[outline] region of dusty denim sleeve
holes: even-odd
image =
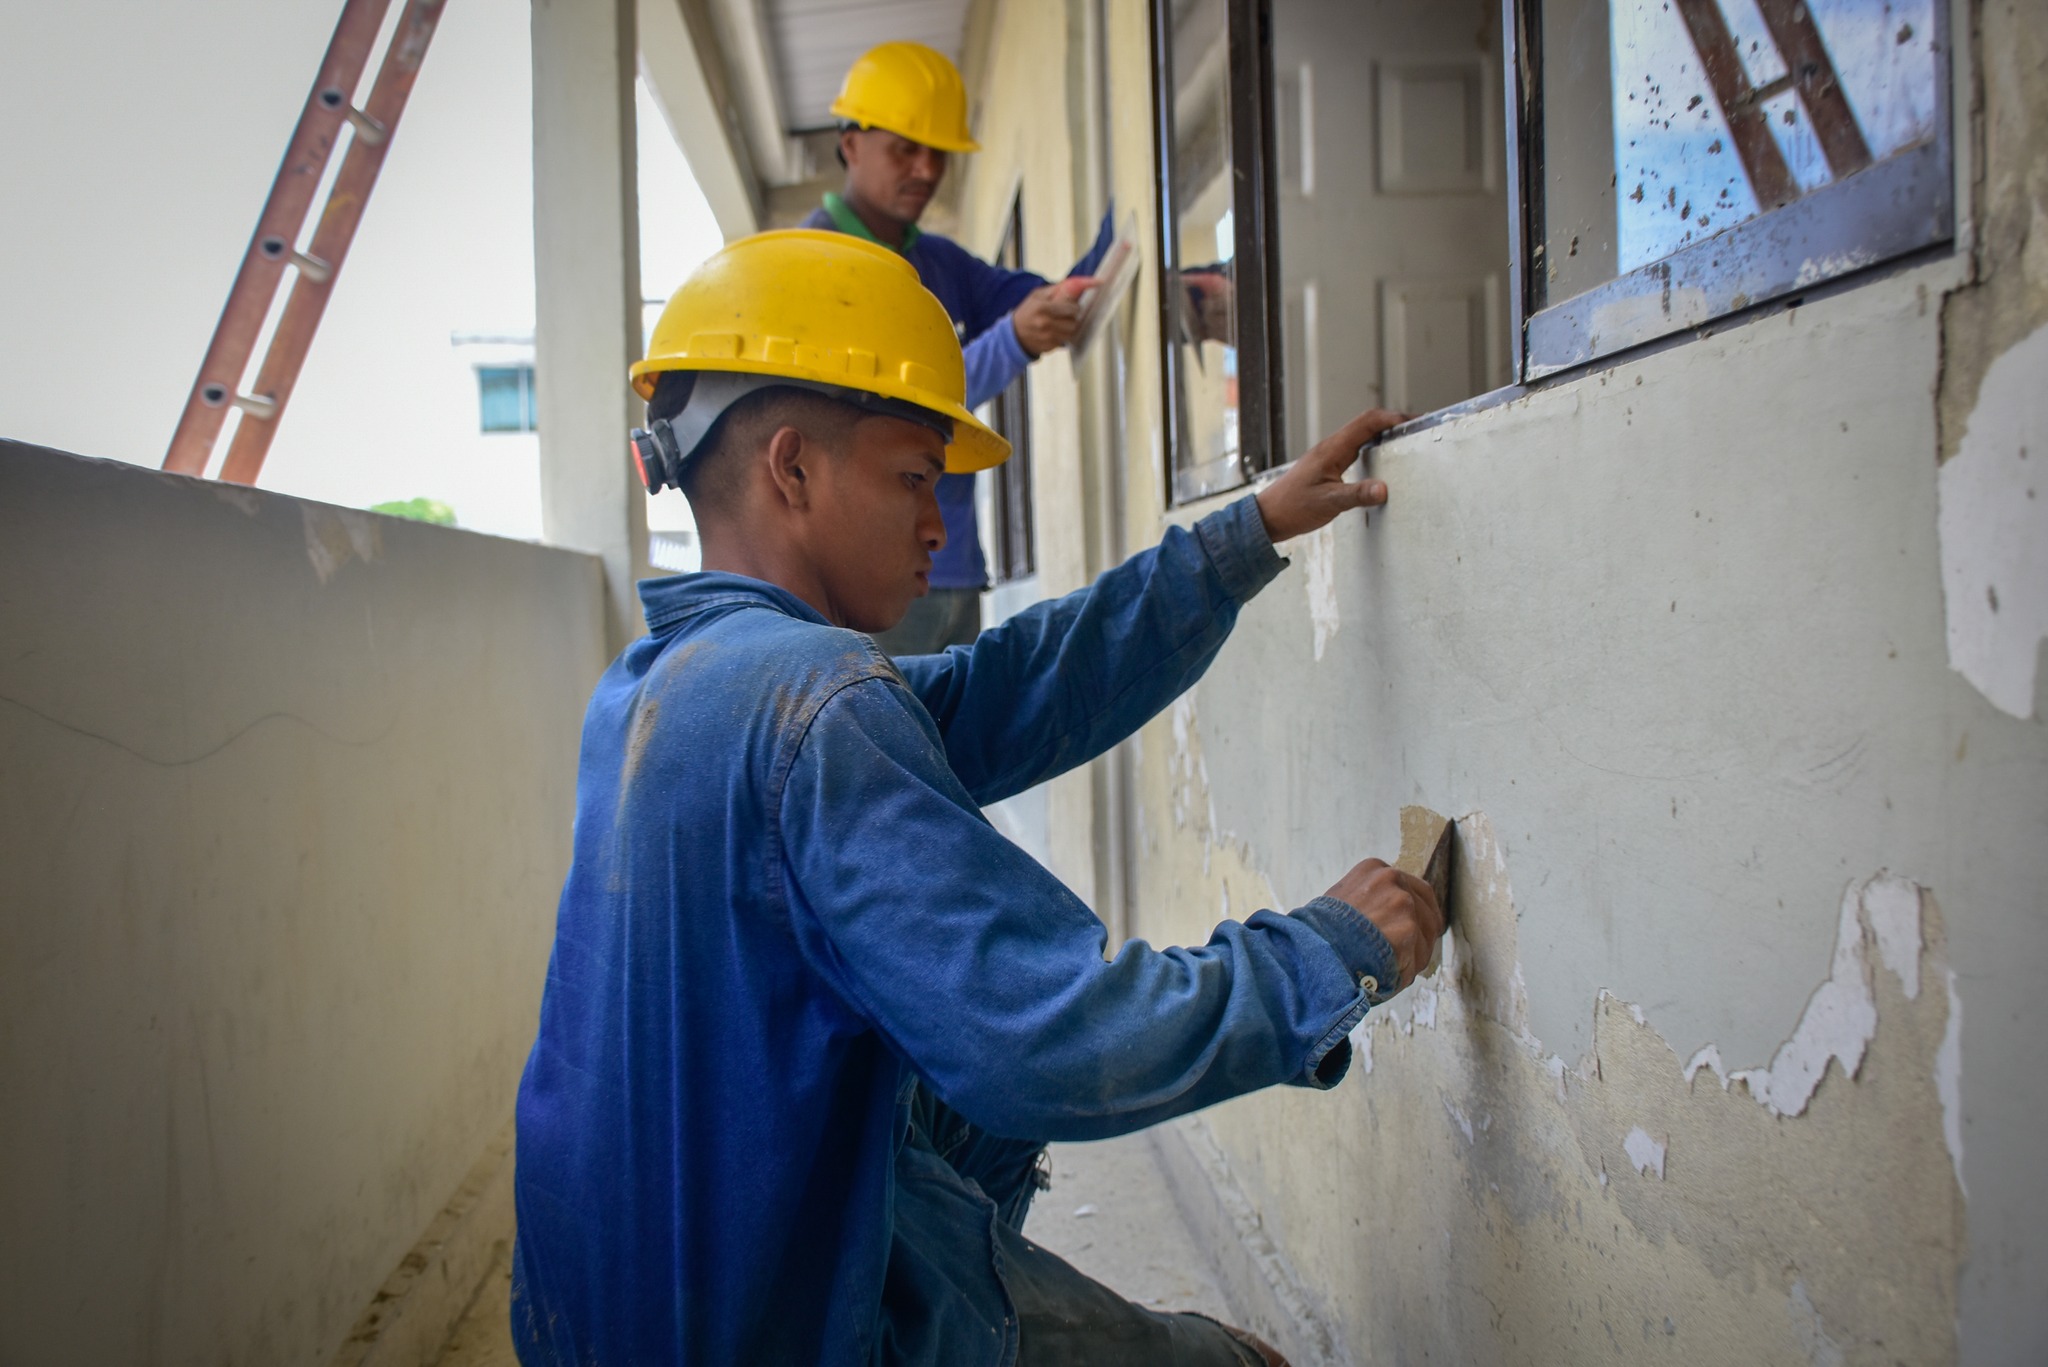
[[[1275,1083],[1333,1086],[1350,1056],[1346,1035],[1369,1008],[1360,975],[1387,975],[1389,965],[1362,935],[1326,936],[1315,909],[1223,922],[1200,947],[1157,950],[1134,940],[1106,961],[1104,925],[1060,881],[989,826],[949,768],[929,717],[894,680],[868,679],[845,686],[820,709],[788,764],[777,809],[785,884],[801,953],[849,1008],[879,1031],[949,1105],[994,1134],[1017,1138],[1092,1139],[1124,1133]]]
[[[1133,556],[1085,589],[1027,608],[965,646],[897,661],[906,681],[936,722],[955,773],[977,803],[995,802],[1089,761],[1133,733],[1200,678],[1230,633],[1240,608],[1288,563],[1272,548],[1254,499],[1248,496],[1199,521],[1191,531],[1172,527],[1158,545]]]

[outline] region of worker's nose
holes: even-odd
[[[942,550],[947,541],[947,532],[942,514],[934,489],[928,486],[920,501],[917,530],[920,541],[928,551],[934,554]]]
[[[944,175],[947,163],[946,154],[940,150],[920,145],[912,155],[909,168],[912,178],[927,181],[935,185]]]

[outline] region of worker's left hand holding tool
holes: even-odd
[[[1276,543],[1320,529],[1349,509],[1383,506],[1388,500],[1387,484],[1377,479],[1346,480],[1345,475],[1363,447],[1410,416],[1374,408],[1356,417],[1307,452],[1256,497],[1268,535]],[[1354,865],[1326,894],[1353,907],[1372,922],[1393,948],[1401,972],[1399,986],[1388,985],[1388,993],[1406,987],[1431,960],[1445,925],[1444,912],[1428,882],[1373,858]]]

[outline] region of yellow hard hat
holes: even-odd
[[[875,46],[854,63],[829,111],[834,115],[866,127],[884,129],[921,144],[948,152],[969,153],[981,150],[969,131],[965,88],[957,69],[943,54],[917,42],[895,41]]]
[[[903,404],[951,431],[945,459],[948,473],[966,473],[997,466],[1011,454],[1010,442],[981,423],[965,408],[965,372],[961,348],[949,315],[902,256],[876,244],[832,231],[792,229],[760,233],[729,244],[699,267],[668,301],[654,329],[646,358],[631,366],[632,387],[644,399],[652,399],[657,376],[664,371],[720,372],[823,389],[882,412]]]

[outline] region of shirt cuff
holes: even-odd
[[[1336,949],[1369,1005],[1377,1006],[1399,992],[1400,967],[1390,942],[1364,914],[1341,900],[1324,895],[1289,914],[1305,922]]]
[[[1029,366],[1035,358],[1025,350],[1015,329],[1014,310],[1003,319],[1004,326],[996,330],[1004,357],[1019,371]]]
[[[1248,495],[1197,522],[1193,530],[1232,597],[1243,605],[1273,579],[1290,563],[1275,550],[1257,506],[1256,497]]]

